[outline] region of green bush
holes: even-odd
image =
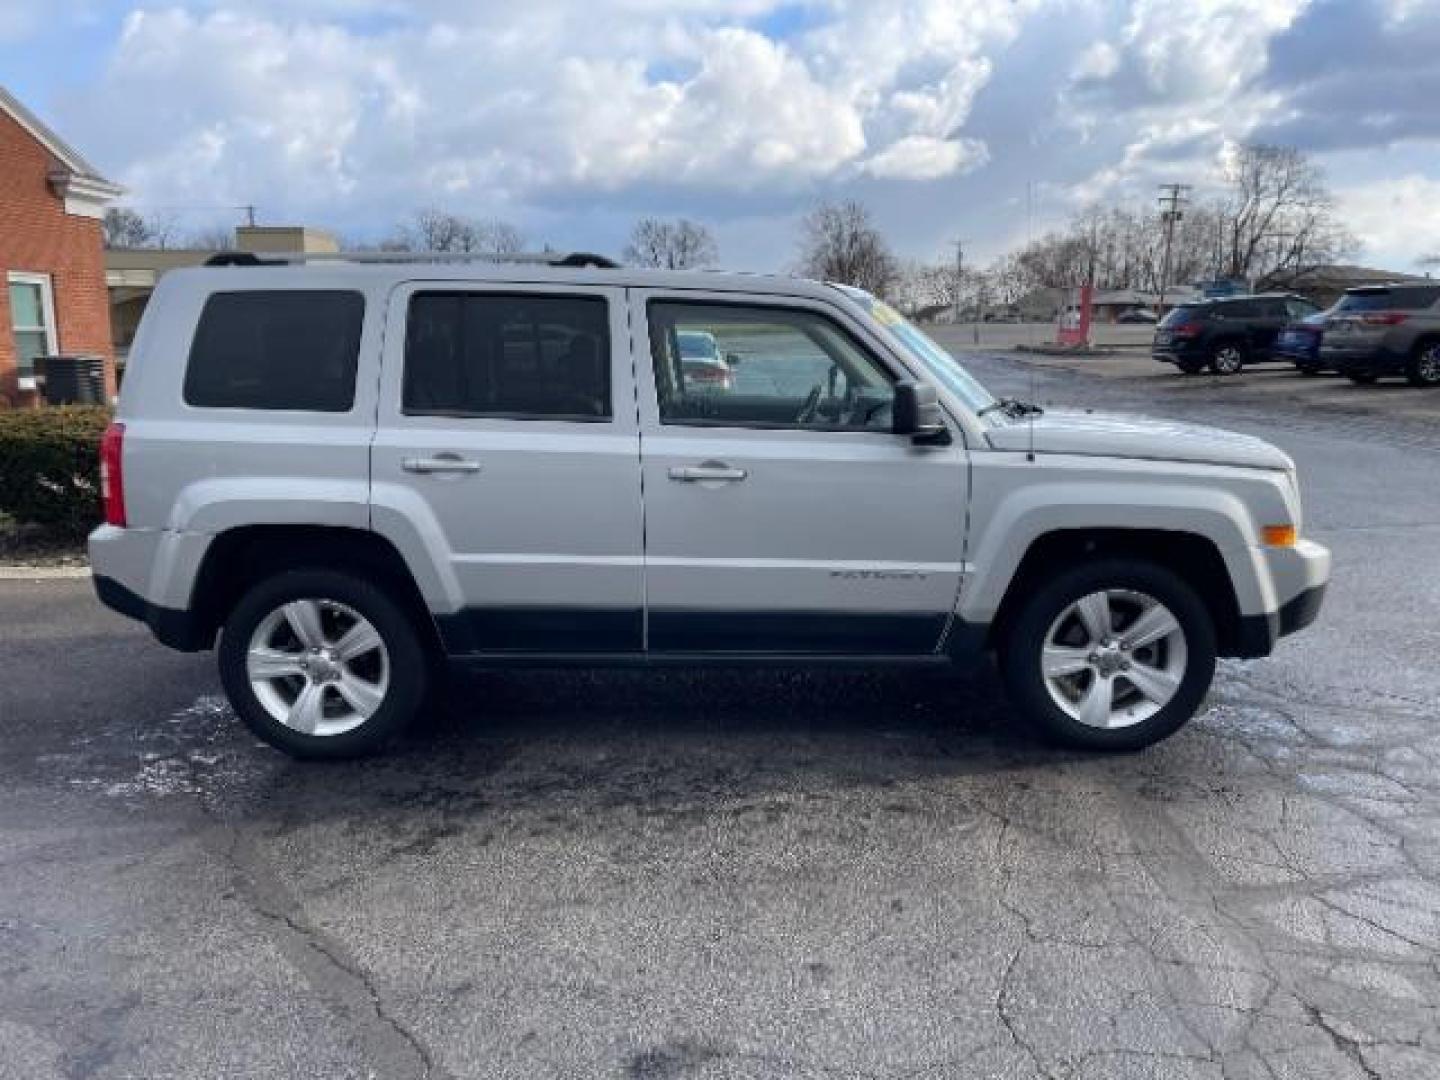
[[[0,513],[22,524],[35,525],[58,538],[80,539],[101,520],[98,451],[100,439],[112,416],[108,408],[96,406],[74,406],[28,410],[0,411]]]

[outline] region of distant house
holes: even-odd
[[[1327,308],[1337,301],[1346,289],[1402,281],[1423,281],[1428,279],[1416,275],[1351,265],[1329,264],[1297,269],[1285,269],[1273,272],[1256,282],[1256,292],[1294,292],[1307,298]]]
[[[0,294],[0,406],[30,404],[36,400],[35,357],[75,353],[105,358],[113,393],[114,376],[101,221],[108,203],[123,193],[9,93],[0,86],[0,272],[6,287]]]

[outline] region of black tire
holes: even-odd
[[[1222,341],[1214,346],[1210,354],[1209,367],[1215,374],[1225,376],[1240,374],[1247,359],[1243,345],[1235,341]]]
[[[344,572],[315,569],[285,571],[257,583],[239,601],[224,624],[218,656],[221,681],[234,710],[256,737],[299,759],[342,759],[368,755],[383,749],[411,723],[426,699],[431,661],[413,620],[386,590],[366,580]],[[378,633],[388,657],[389,683],[376,711],[357,726],[340,734],[310,734],[290,728],[272,716],[253,689],[246,666],[250,642],[261,622],[286,603],[303,599],[329,601],[344,605],[370,622]]]
[[[1412,386],[1421,387],[1433,387],[1440,386],[1440,342],[1430,341],[1419,344],[1407,366],[1407,379]]]
[[[1009,694],[1025,720],[1049,741],[1080,749],[1119,752],[1141,750],[1169,736],[1190,720],[1202,703],[1213,679],[1217,652],[1216,632],[1211,614],[1194,589],[1175,573],[1156,564],[1118,559],[1079,565],[1056,574],[1032,593],[1008,622],[999,645],[1000,672]],[[1047,686],[1041,666],[1048,631],[1065,610],[1081,598],[1106,589],[1128,590],[1159,600],[1174,615],[1183,633],[1186,653],[1185,668],[1173,697],[1151,716],[1129,726],[1109,728],[1091,727],[1072,717],[1058,705]]]
[[[1356,373],[1348,373],[1347,378],[1353,383],[1357,385],[1370,385],[1375,384],[1378,380],[1377,374],[1366,372],[1358,372]]]
[[[1312,362],[1296,362],[1295,366],[1300,375],[1309,377],[1318,376],[1321,372],[1322,368],[1319,364]]]
[[[1181,359],[1176,361],[1176,366],[1181,373],[1187,375],[1194,375],[1200,373],[1206,365],[1206,361],[1190,359]]]

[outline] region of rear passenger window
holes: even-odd
[[[364,305],[363,295],[351,291],[277,290],[222,292],[211,295],[202,312],[190,352],[184,386],[186,404],[206,408],[348,412],[353,406]]]
[[[602,298],[434,292],[419,292],[411,298],[408,314],[402,408],[406,414],[529,419],[601,420],[610,418],[610,339],[607,302]]]

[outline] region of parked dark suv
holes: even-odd
[[[1320,312],[1319,306],[1302,297],[1284,294],[1270,294],[1220,298],[1184,304],[1172,310],[1158,325],[1151,352],[1157,361],[1174,364],[1185,374],[1195,374],[1207,366],[1218,375],[1236,375],[1246,364],[1289,358],[1275,354],[1274,347],[1280,331],[1287,325]]]
[[[1328,316],[1320,351],[1320,363],[1361,384],[1373,383],[1381,376],[1404,376],[1412,385],[1426,387],[1440,386],[1440,284],[1402,284],[1349,289]]]

